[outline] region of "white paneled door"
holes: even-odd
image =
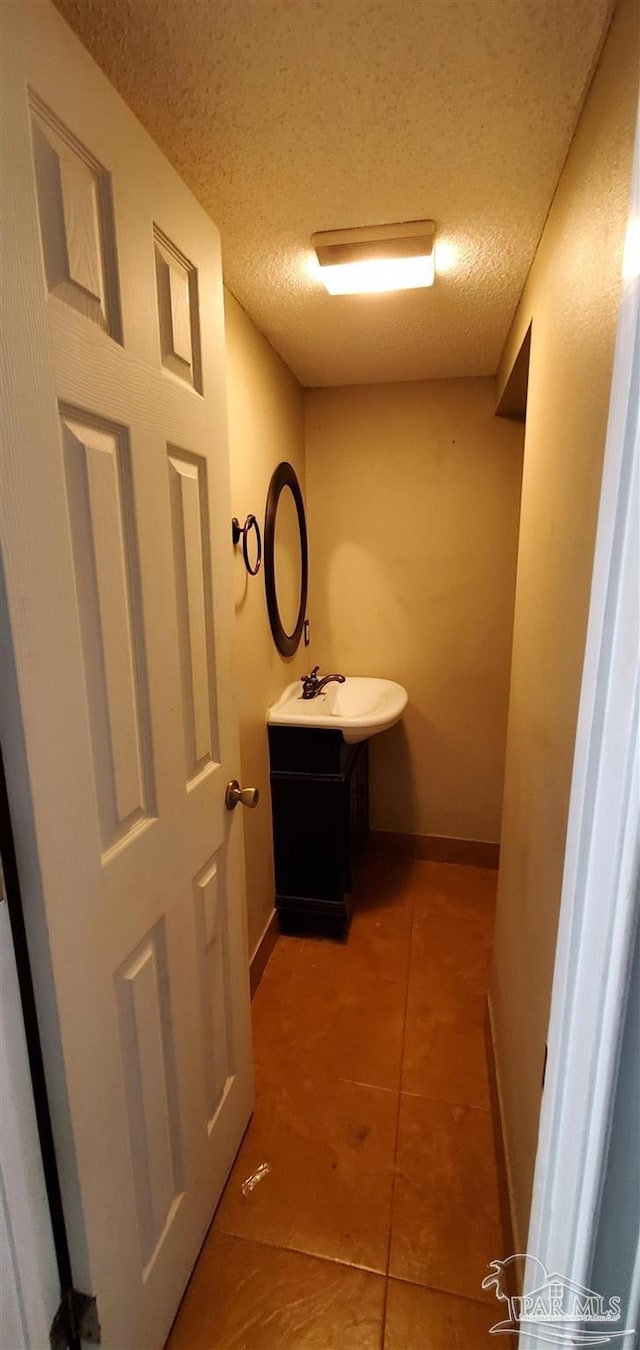
[[[224,809],[225,784],[239,773],[238,743],[231,684],[231,550],[220,245],[217,230],[51,5],[35,0],[3,3],[3,319],[4,381],[3,546],[8,619],[3,736],[76,1284],[97,1298],[104,1343],[110,1350],[152,1350],[162,1346],[250,1113],[252,1086],[241,820]]]

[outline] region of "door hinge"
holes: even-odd
[[[95,1297],[84,1294],[73,1288],[64,1291],[61,1302],[53,1319],[50,1330],[50,1342],[51,1350],[68,1350],[69,1345],[73,1342],[85,1341],[94,1344],[101,1343],[101,1334]]]

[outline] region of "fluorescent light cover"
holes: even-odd
[[[311,237],[319,265],[319,275],[330,294],[377,293],[432,286],[434,279],[434,253],[435,223],[431,220],[409,222],[318,232]]]
[[[460,250],[458,246],[445,239],[438,239],[435,246],[436,269],[439,276],[452,270],[458,264],[460,257]]]
[[[414,256],[402,258],[382,258],[320,266],[319,275],[330,295],[341,295],[359,293],[379,293],[432,286],[434,279],[434,260],[433,253],[428,256]]]

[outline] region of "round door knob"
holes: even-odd
[[[228,810],[233,810],[239,802],[245,807],[254,808],[258,805],[259,799],[259,788],[251,787],[241,789],[238,780],[234,779],[227,784],[225,795],[225,804]]]

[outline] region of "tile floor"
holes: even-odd
[[[480,1350],[496,1346],[488,1328],[501,1318],[497,1304],[480,1290],[489,1260],[503,1255],[483,1027],[497,874],[489,870],[369,855],[361,872],[348,943],[279,937],[253,1002],[257,1106],[167,1344],[167,1350]],[[245,1196],[241,1183],[266,1161],[271,1171]]]

